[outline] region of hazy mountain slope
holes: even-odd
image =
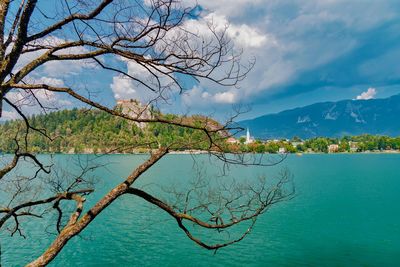
[[[308,138],[318,136],[336,137],[346,135],[357,135],[366,133],[371,134],[379,134],[392,136],[396,136],[400,135],[400,95],[396,95],[389,98],[383,99],[359,100],[347,100],[335,102],[329,102],[319,103],[278,113],[263,116],[253,119],[239,122],[244,127],[249,127],[252,135],[258,138],[289,138],[296,136],[303,138]]]

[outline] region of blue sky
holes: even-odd
[[[193,29],[197,29],[201,33],[206,22],[211,20],[222,25],[230,24],[228,33],[237,47],[244,50],[243,61],[254,57],[258,60],[253,70],[238,88],[218,87],[208,82],[197,84],[190,83],[184,95],[170,94],[175,104],[161,106],[164,111],[175,112],[187,112],[213,114],[221,119],[231,111],[233,105],[241,104],[250,106],[251,110],[241,117],[245,119],[322,101],[334,101],[344,99],[355,99],[364,92],[368,92],[361,97],[383,98],[400,92],[400,5],[399,1],[379,0],[354,0],[350,1],[328,0],[323,1],[313,0],[235,0],[197,0],[202,9],[199,18],[187,22]],[[116,99],[131,98],[147,99],[148,93],[110,72],[101,71],[88,62],[80,64],[59,63],[54,62],[39,69],[32,79],[50,80],[54,83],[63,84],[84,90],[89,89],[100,100],[110,106],[114,105]],[[70,108],[78,104],[73,101],[57,95],[57,100],[62,108]],[[137,70],[127,62],[117,62],[134,74]],[[192,4],[191,0],[184,3]]]

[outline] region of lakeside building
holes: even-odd
[[[228,137],[230,138],[226,139],[226,143],[232,144],[236,144],[240,142],[235,138],[233,137]]]
[[[335,144],[332,144],[328,146],[328,153],[337,153],[339,150],[339,145]]]
[[[267,139],[265,143],[276,143],[282,141],[281,139],[268,139],[268,141]]]
[[[304,142],[302,141],[300,142],[291,142],[292,146],[295,148],[300,145],[304,145]]]
[[[286,149],[284,147],[280,147],[278,151],[278,153],[282,154],[286,153]]]

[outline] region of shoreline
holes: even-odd
[[[262,153],[244,152],[240,153],[228,152],[223,152],[226,154],[242,154],[275,155],[292,155],[299,156],[308,155],[341,155],[346,154],[350,155],[365,154],[400,154],[400,150],[389,150],[387,151],[375,151],[353,152],[337,152],[333,153],[315,152],[306,152],[284,153]],[[145,152],[139,152],[121,153],[117,152],[107,153],[97,153],[89,152],[91,153],[85,152],[80,153],[62,152],[52,152],[54,153],[46,152],[39,152],[35,154],[40,155],[146,155],[150,154],[150,150]],[[189,150],[185,151],[171,151],[167,154],[174,155],[192,155],[209,154],[211,151],[199,150]],[[0,155],[14,155],[11,153],[0,153]]]

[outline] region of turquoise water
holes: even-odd
[[[50,266],[188,266],[391,266],[400,266],[400,155],[384,154],[361,154],[351,155],[342,154],[338,155],[318,155],[290,156],[278,167],[269,168],[251,167],[232,169],[232,174],[240,179],[259,176],[264,174],[272,176],[285,166],[293,173],[296,190],[295,198],[287,202],[277,204],[261,217],[252,233],[238,244],[220,250],[215,254],[199,247],[189,240],[166,214],[131,196],[125,196],[113,204],[90,225],[81,236],[73,238]],[[24,229],[28,238],[1,236],[2,266],[21,266],[38,256],[54,236],[44,233],[48,225],[45,220],[33,220],[26,223]],[[155,183],[168,184],[182,184],[193,175],[193,159],[186,155],[171,155],[162,160],[140,180],[142,185]],[[97,192],[88,199],[87,206],[127,175],[132,168],[144,160],[144,156],[111,155],[101,160],[113,162],[105,169],[99,170],[97,174],[101,177]],[[200,155],[195,158],[203,170],[206,166],[211,173],[217,173],[218,168],[210,162],[208,156]],[[74,156],[57,156],[59,160],[64,161]]]

